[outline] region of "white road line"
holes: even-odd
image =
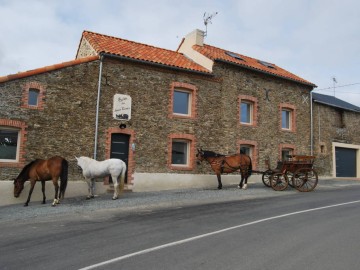
[[[360,199],[356,201],[353,201],[321,207],[304,210],[285,214],[262,219],[247,223],[230,227],[223,229],[200,235],[169,243],[142,250],[137,252],[131,253],[102,262],[92,265],[79,269],[80,270],[88,270],[103,266],[109,264],[127,259],[133,257],[151,252],[169,247],[180,245],[189,242],[214,235],[229,231],[256,224],[268,221],[282,218],[300,214],[331,208],[347,205],[351,204],[360,203]]]

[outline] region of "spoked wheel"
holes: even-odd
[[[283,173],[279,172],[272,174],[272,176],[270,178],[270,184],[272,188],[276,191],[281,191],[285,190],[288,186],[289,183],[287,175]]]
[[[317,173],[314,169],[310,168],[301,168],[294,172],[294,185],[297,190],[301,192],[308,192],[314,190],[318,183],[318,177]]]
[[[263,171],[262,177],[262,181],[265,186],[270,187],[271,187],[270,180],[270,178],[273,173],[273,171],[272,170],[268,170],[264,172]]]
[[[293,188],[295,187],[294,182],[293,184],[294,180],[294,174],[292,172],[288,171],[286,171],[286,174],[288,178],[289,186]]]

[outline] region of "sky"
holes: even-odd
[[[121,38],[175,51],[184,36],[196,29],[205,30],[204,16],[214,15],[207,25],[207,35],[204,43],[217,47],[275,64],[317,85],[314,92],[336,97],[360,107],[360,1],[355,0],[201,0],[43,0],[0,0],[0,77],[12,74],[72,60],[74,60],[82,33],[86,30]]]

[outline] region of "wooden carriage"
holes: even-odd
[[[315,156],[299,155],[288,155],[289,160],[278,161],[276,169],[269,169],[264,172],[263,171],[262,180],[265,186],[271,187],[277,191],[281,191],[286,189],[289,185],[295,188],[299,191],[304,192],[308,192],[314,190],[318,183],[318,175],[313,167]]]

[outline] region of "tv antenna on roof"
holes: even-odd
[[[212,23],[211,20],[214,17],[219,13],[217,12],[216,12],[210,15],[211,14],[207,14],[206,11],[203,16],[204,22],[204,24],[206,28],[204,35],[204,37],[207,36],[207,27],[208,23]]]
[[[334,85],[338,82],[337,81],[335,76],[332,77],[333,82],[333,86],[334,96],[335,98],[335,90],[336,86]]]

